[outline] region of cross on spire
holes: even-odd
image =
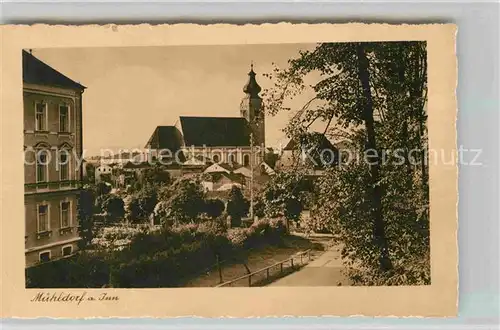
[[[249,73],[248,72],[249,79],[246,85],[244,86],[243,91],[248,94],[255,97],[256,95],[257,97],[261,90],[261,88],[256,81],[255,77],[256,75],[253,69],[254,63],[252,59],[251,64],[251,69]]]

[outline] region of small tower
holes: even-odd
[[[253,70],[253,64],[252,62],[250,71],[248,74],[249,78],[243,89],[246,95],[242,100],[240,106],[240,116],[246,118],[250,125],[253,134],[254,144],[256,146],[265,147],[265,116],[262,105],[262,99],[259,95],[261,88],[258,84],[255,78],[256,74]]]

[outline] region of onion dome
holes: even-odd
[[[253,64],[251,64],[251,69],[249,73],[248,74],[249,78],[248,81],[244,87],[243,90],[246,94],[248,94],[253,97],[258,97],[258,95],[261,91],[261,87],[257,83],[255,78],[256,74],[253,70]]]

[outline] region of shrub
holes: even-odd
[[[133,195],[130,201],[128,208],[128,217],[130,221],[137,222],[141,219],[147,219],[153,211],[157,203],[157,196],[156,189],[151,186],[147,185]]]
[[[124,203],[124,202],[120,197],[116,196],[110,196],[110,197],[104,200],[102,204],[102,208],[107,214],[110,218],[111,220],[115,220],[121,218],[123,218],[125,214]]]
[[[105,259],[102,255],[92,254],[82,252],[70,257],[36,265],[25,270],[27,288],[99,288],[107,284],[109,279],[109,266]]]
[[[171,178],[170,173],[163,168],[159,165],[155,165],[155,166],[148,168],[142,170],[141,173],[143,183],[145,183],[153,185],[163,185],[170,184],[171,182]]]
[[[231,227],[237,227],[241,225],[241,220],[248,212],[249,206],[249,202],[244,197],[242,193],[240,188],[233,186],[230,192],[229,196],[229,200],[227,206],[227,212],[231,218]]]
[[[107,184],[104,182],[99,182],[95,187],[96,194],[99,196],[109,194],[111,191],[111,186]]]
[[[121,263],[112,268],[110,277],[112,286],[117,287],[137,288],[144,287],[174,287],[182,285],[187,279],[201,269],[207,268],[216,262],[215,256],[208,245],[202,241],[198,241],[191,244],[183,245],[176,249],[171,249],[151,254],[143,255],[136,259]]]
[[[183,224],[157,230],[152,230],[144,226],[133,228],[122,226],[102,229],[99,238],[101,247],[108,244],[99,254],[82,253],[72,257],[40,265],[35,268],[27,270],[27,287],[61,288],[66,287],[101,287],[109,284],[113,287],[128,287],[132,288],[151,287],[174,287],[182,285],[193,276],[197,275],[201,270],[214,266],[218,255],[220,261],[233,257],[261,244],[274,243],[276,238],[281,238],[285,233],[284,226],[281,220],[268,220],[264,219],[257,222],[249,228],[234,228],[227,231],[219,221],[211,221]]]
[[[205,204],[204,211],[209,217],[214,218],[221,216],[225,209],[225,205],[223,201],[217,198],[213,199],[209,199],[205,201]]]
[[[228,238],[232,245],[237,248],[243,248],[245,247],[245,243],[247,239],[247,231],[243,228],[233,228],[228,231]]]

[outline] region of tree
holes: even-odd
[[[86,176],[84,177],[84,181],[87,183],[95,184],[95,166],[91,163],[86,162],[84,166],[85,166],[86,172]]]
[[[103,204],[103,208],[107,214],[110,219],[115,220],[121,218],[123,218],[125,214],[124,205],[124,200],[117,196],[109,196],[111,197],[107,198]]]
[[[215,199],[209,199],[205,201],[205,212],[209,217],[213,218],[217,218],[221,216],[225,209],[225,205],[223,201],[217,198]]]
[[[105,204],[108,199],[109,197],[110,199],[110,195],[106,195],[102,194],[104,195],[97,195],[97,196],[94,200],[94,213],[99,214],[100,214],[107,211],[105,209]]]
[[[127,216],[129,220],[135,222],[148,218],[153,211],[157,203],[158,197],[157,193],[156,188],[149,185],[144,185],[142,189],[138,191],[133,194],[128,207],[128,212]]]
[[[159,185],[170,184],[171,182],[171,178],[170,173],[160,166],[160,165],[157,164],[152,167],[144,169],[142,172],[142,177],[143,183],[145,183],[155,185]]]
[[[240,188],[235,186],[233,186],[229,194],[229,200],[227,206],[227,212],[231,219],[231,227],[237,227],[241,225],[241,219],[248,214],[249,206],[249,202],[244,197]]]
[[[314,122],[323,124],[323,133],[333,138],[342,138],[348,141],[352,151],[366,161],[361,163],[353,162],[329,169],[318,181],[319,196],[315,205],[316,220],[338,234],[344,245],[343,258],[364,271],[364,275],[356,274],[358,282],[383,283],[393,283],[396,273],[404,272],[408,284],[427,280],[425,276],[410,275],[417,258],[428,256],[428,204],[427,171],[423,155],[416,155],[421,165],[417,167],[410,157],[410,149],[423,150],[426,146],[425,112],[426,92],[426,51],[424,42],[399,42],[359,43],[320,43],[314,50],[301,52],[297,58],[289,60],[289,67],[283,70],[276,68],[273,74],[267,76],[275,80],[275,87],[265,92],[266,106],[270,114],[292,110],[284,106],[286,101],[305,90],[304,78],[311,73],[319,73],[319,81],[311,86],[315,96],[298,110],[285,129],[287,135],[298,140],[309,133]],[[401,155],[391,153],[384,161],[385,151],[401,150]],[[396,164],[399,155],[403,158],[402,164]]]
[[[270,148],[266,148],[266,152],[264,156],[264,160],[270,167],[274,169],[277,161],[279,159],[279,155],[278,154],[274,152],[273,148],[269,147]]]
[[[265,216],[265,202],[261,199],[263,198],[257,198],[256,202],[254,206],[254,215],[258,217],[259,218],[261,218]]]
[[[111,186],[107,184],[104,182],[99,182],[95,187],[96,195],[99,196],[106,195],[110,193],[111,191]]]
[[[80,249],[83,250],[87,248],[91,243],[94,236],[94,227],[93,214],[94,200],[95,196],[92,189],[84,188],[79,192],[78,199],[77,209],[78,221],[78,231],[81,238],[78,243]]]
[[[181,223],[197,221],[198,216],[205,211],[205,192],[199,180],[188,178],[185,178],[178,180],[170,186],[163,188],[160,193],[161,207],[157,211],[155,215],[161,217],[163,223]]]
[[[264,212],[268,217],[274,218],[282,216],[288,220],[298,222],[304,206],[307,194],[312,194],[312,183],[306,177],[304,172],[300,171],[279,171],[266,185],[262,193]]]

